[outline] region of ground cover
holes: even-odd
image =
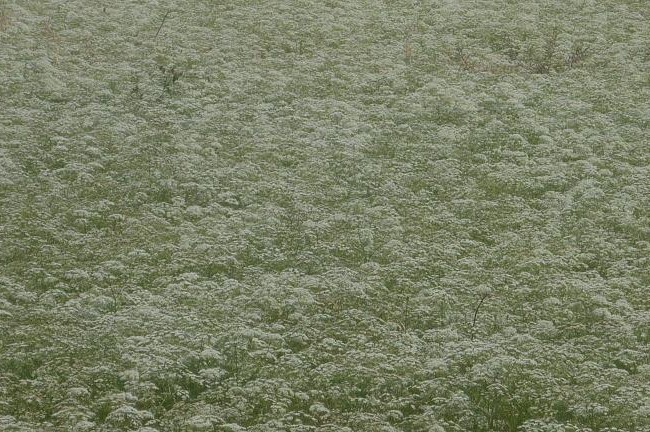
[[[650,300],[650,154],[648,144],[650,113],[650,9],[644,1],[236,1],[148,1],[116,2],[0,0],[0,431],[93,431],[648,431],[650,411]]]

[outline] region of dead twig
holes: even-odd
[[[171,11],[168,10],[164,16],[162,21],[155,35],[154,39],[156,39],[166,20]]]
[[[472,324],[471,340],[474,340],[475,336],[476,324],[478,313],[480,308],[486,299],[490,294],[488,293],[484,293],[486,294],[483,294],[478,304],[475,309]]]

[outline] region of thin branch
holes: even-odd
[[[484,302],[485,300],[489,295],[489,293],[487,293],[482,296],[478,304],[475,309],[473,318],[471,340],[474,340],[475,334],[475,329],[478,313],[480,308]]]
[[[164,16],[162,21],[158,29],[154,38],[155,39],[156,39],[159,33],[163,26],[166,19],[171,11],[168,10]]]

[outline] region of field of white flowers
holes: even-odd
[[[0,431],[444,432],[649,432],[650,425],[650,5],[644,0],[135,0],[0,0]]]

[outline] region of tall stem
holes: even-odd
[[[475,334],[475,330],[478,313],[480,308],[489,294],[484,294],[481,298],[478,304],[475,309],[472,323],[472,327],[471,340],[474,340]]]

